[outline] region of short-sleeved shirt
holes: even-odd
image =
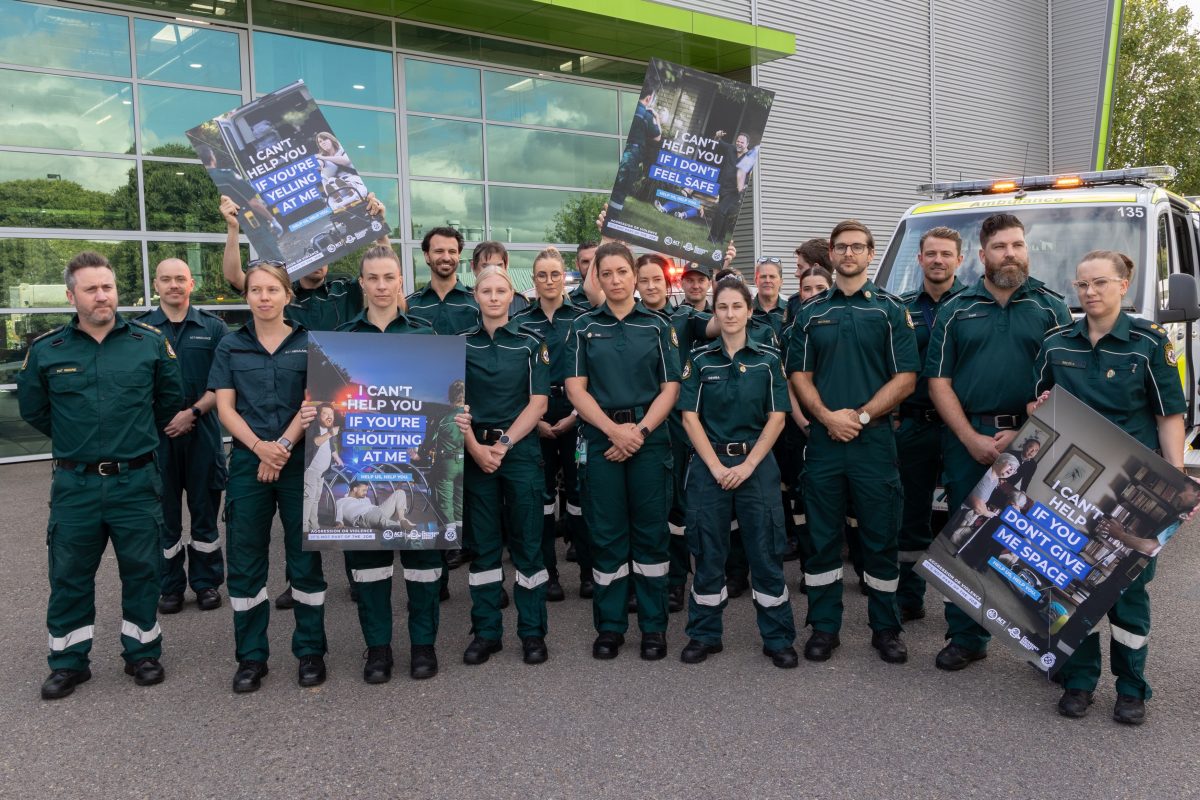
[[[340,278],[327,281],[315,289],[305,289],[298,281],[293,283],[294,298],[285,311],[287,318],[310,331],[334,331],[364,309],[364,298],[361,287],[356,279]]]
[[[606,303],[579,316],[574,322],[567,342],[568,376],[588,378],[588,391],[603,410],[622,410],[649,406],[661,391],[661,384],[680,381],[680,372],[678,335],[665,318],[637,303],[623,319],[616,319]]]
[[[722,340],[718,339],[693,350],[681,371],[682,383],[677,410],[696,412],[710,441],[716,443],[753,442],[760,436],[771,412],[789,412],[790,405],[780,353],[777,349],[749,340],[732,358],[726,353]]]
[[[219,344],[208,383],[210,390],[232,389],[236,391],[235,409],[259,439],[270,441],[278,439],[284,432],[304,402],[307,373],[308,332],[301,326],[293,324],[292,331],[273,353],[269,353],[258,340],[252,319],[244,327],[225,336]]]
[[[171,345],[156,328],[117,314],[110,332],[99,342],[78,328],[77,314],[64,326],[45,333],[33,342],[17,377],[18,403],[22,419],[51,439],[53,457],[81,462],[127,461],[157,449],[160,431],[183,406],[183,390],[179,362]]]
[[[920,367],[912,321],[899,298],[878,289],[869,279],[859,290],[847,297],[837,285],[815,296],[802,306],[798,317],[791,327],[787,355],[787,372],[810,372],[823,404],[830,409],[861,408],[897,373],[918,372]]]
[[[183,407],[194,405],[205,393],[213,359],[220,340],[229,333],[229,328],[221,318],[208,311],[190,306],[181,323],[172,323],[160,307],[141,315],[138,320],[159,329],[171,344],[179,360],[183,384]]]
[[[433,328],[426,320],[398,311],[396,315],[388,324],[382,333],[418,334],[432,335],[436,333]],[[380,333],[379,328],[367,319],[367,311],[363,310],[356,316],[338,328],[338,332],[361,332]]]
[[[756,296],[752,307],[753,313],[753,317],[769,324],[777,338],[782,337],[786,316],[786,311],[784,303],[777,301],[775,307],[769,310],[763,308]]]
[[[551,365],[550,379],[552,384],[561,385],[567,376],[566,342],[575,319],[582,313],[567,296],[559,308],[555,311],[552,319],[548,318],[538,301],[512,317],[524,328],[532,329],[545,343],[549,350]]]
[[[550,395],[551,358],[548,347],[536,334],[522,327],[518,321],[510,320],[506,325],[498,328],[491,337],[481,326],[466,336],[466,404],[471,408],[472,424],[477,427],[507,428],[527,406],[532,395]]]
[[[1061,386],[1150,449],[1159,448],[1156,417],[1185,413],[1187,409],[1173,346],[1162,327],[1122,312],[1112,330],[1092,346],[1089,337],[1086,317],[1049,333],[1045,338],[1035,363],[1035,396],[1056,386]]]
[[[966,414],[1023,414],[1026,404],[1035,398],[1032,369],[1046,332],[1071,322],[1071,315],[1063,299],[1035,279],[1029,278],[1013,294],[1006,305],[1000,305],[987,288],[983,278],[943,303],[937,315],[926,356],[924,377],[952,378],[954,392]]]
[[[442,299],[431,286],[409,295],[406,300],[409,315],[419,317],[430,323],[437,334],[452,335],[467,333],[476,329],[481,324],[478,306],[472,292],[457,281]]]
[[[917,342],[919,358],[923,366],[926,359],[930,339],[938,311],[945,302],[965,288],[965,284],[955,277],[950,288],[936,301],[923,288],[902,296],[901,300],[908,310],[913,323]],[[912,394],[902,402],[902,407],[924,410],[933,409],[933,404],[928,392],[928,379],[923,374],[918,380],[916,388]]]

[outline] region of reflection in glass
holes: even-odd
[[[255,91],[259,93],[271,92],[302,78],[316,99],[392,108],[395,104],[391,54],[380,51],[255,31],[253,35],[255,76]]]
[[[412,228],[412,237],[419,240],[428,229],[441,226],[450,226],[460,231],[467,240],[476,241],[484,239],[484,212],[483,189],[482,185],[441,183],[425,181],[410,181]]]
[[[220,21],[247,22],[246,0],[122,0],[122,4],[147,8],[158,12],[171,11],[185,14],[190,17],[202,17],[215,19]]]
[[[497,72],[485,72],[484,79],[488,119],[492,120],[607,133],[617,133],[617,110],[615,90]]]
[[[151,280],[151,305],[157,305],[160,300],[154,290],[153,279],[157,265],[166,258],[178,258],[188,264],[196,285],[190,301],[194,304],[240,304],[244,302],[242,296],[230,287],[222,276],[221,261],[224,250],[224,243],[171,242],[151,241],[148,245],[148,261]],[[249,260],[249,251],[246,245],[240,247],[243,265]]]
[[[143,154],[187,158],[195,158],[196,154],[185,135],[187,130],[243,104],[238,95],[144,85],[139,88],[139,111],[141,122],[142,150]]]
[[[227,226],[218,210],[219,195],[215,186],[204,168],[199,165],[145,161],[143,165],[147,230],[156,231],[205,232],[224,233]]]
[[[380,202],[384,203],[386,210],[386,221],[391,230],[390,236],[400,236],[401,206],[399,196],[399,180],[373,176],[362,176],[369,191],[375,193]]]
[[[478,69],[440,64],[405,58],[404,65],[406,100],[407,110],[414,111],[475,118],[481,117],[480,78]]]
[[[0,389],[0,459],[25,457],[43,454],[51,451],[50,440],[23,421],[20,416],[16,389]],[[14,363],[19,367],[19,360]]]
[[[414,175],[444,178],[473,179],[483,179],[482,136],[481,124],[416,116],[408,116],[407,121],[409,172]]]
[[[69,77],[4,69],[0,70],[0,144],[33,147],[123,153],[132,153],[134,144],[132,94],[130,83]]]
[[[49,155],[15,152],[0,152],[0,227],[108,229],[140,230],[137,197],[136,166],[133,160]]]
[[[358,171],[397,173],[396,119],[395,114],[323,105],[319,105],[334,134],[342,145]]]
[[[0,62],[87,72],[91,74],[130,77],[130,72],[127,17],[9,0],[0,0],[0,18],[5,22],[0,28]]]
[[[345,13],[338,9],[324,9],[313,6],[299,6],[272,0],[254,0],[254,25],[260,27],[267,27],[296,32],[387,47],[392,45],[391,25],[389,20]]]
[[[554,236],[552,232],[555,216],[571,198],[579,197],[581,193],[563,191],[492,186],[489,190],[489,220],[490,238],[506,242],[532,242],[553,241]]]
[[[0,239],[0,305],[10,308],[49,308],[68,307],[62,271],[73,256],[85,250],[96,251],[109,259],[116,275],[119,301],[121,305],[140,305],[144,302],[140,244],[136,242],[54,239]]]
[[[620,114],[621,112],[619,132],[627,135],[630,126],[634,117],[637,105],[639,101],[638,92],[621,90],[619,93]]]
[[[542,131],[488,124],[487,139],[489,179],[495,181],[600,189],[607,189],[612,186],[619,158],[619,140],[613,138]]]
[[[207,29],[154,20],[136,19],[135,24],[135,41],[139,78],[172,83],[193,84],[215,88],[241,89],[240,48],[237,33]]]
[[[0,385],[14,383],[30,344],[41,335],[70,321],[71,315],[64,313],[6,313],[0,315]]]

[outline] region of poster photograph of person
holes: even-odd
[[[231,197],[238,206],[241,225],[259,258],[283,263],[294,280],[378,240],[386,228],[384,220],[366,214],[368,189],[303,82],[298,81],[188,130],[189,141],[221,194]]]
[[[463,409],[465,348],[462,337],[404,336],[370,333],[309,333],[308,401],[318,408],[317,418],[306,431],[303,521],[304,549],[428,549],[461,547],[463,442],[452,417]]]
[[[1057,387],[1014,437],[1010,450],[997,459],[962,506],[951,510],[950,520],[915,567],[933,587],[1049,677],[1053,676],[1093,628],[1103,620],[1122,590],[1136,578],[1200,502],[1200,488],[1175,468],[1063,389]]]
[[[602,232],[607,236],[712,268],[722,263],[741,205],[751,186],[759,159],[762,136],[774,98],[771,91],[658,59],[651,59],[619,165]]]

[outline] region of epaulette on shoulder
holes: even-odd
[[[31,346],[47,338],[64,331],[66,326],[64,325],[51,329],[36,337],[31,341]]]
[[[154,326],[136,319],[131,319],[127,321],[132,325],[135,325],[159,335],[163,335],[161,330]]]
[[[877,293],[881,297],[887,299],[899,304],[904,302],[901,296],[890,292],[882,288],[876,287]]]
[[[1053,336],[1071,329],[1076,323],[1072,322],[1070,323],[1056,326],[1049,329],[1044,333],[1043,338],[1044,341]]]
[[[802,309],[822,300],[827,299],[832,289],[827,289],[813,296],[808,299],[809,300],[802,301],[800,308]]]
[[[701,355],[719,350],[722,346],[722,340],[719,338],[714,340],[695,345],[688,356],[694,359]]]
[[[1044,284],[1043,284],[1035,288],[1037,292],[1065,301],[1065,296],[1050,288]]]
[[[1143,330],[1149,331],[1161,338],[1167,338],[1169,333],[1160,325],[1153,321],[1138,317],[1131,317],[1133,326]]]
[[[212,311],[207,309],[201,308],[197,308],[197,310],[200,315],[210,317],[219,320],[224,321],[219,315]]]
[[[545,338],[542,332],[532,325],[524,324],[519,324],[517,329],[521,332],[531,336],[539,342],[543,342]]]

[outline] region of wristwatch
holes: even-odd
[[[503,446],[507,449],[510,449],[513,445],[511,438],[507,434],[503,434],[498,440],[498,443]]]
[[[197,406],[193,405],[190,409],[195,418],[199,418],[204,414]]]
[[[858,409],[858,419],[860,423],[865,426],[870,423],[871,419],[871,415],[864,409]]]
[[[643,438],[644,439],[648,438],[652,432],[645,426],[639,427],[639,431]]]
[[[293,448],[293,444],[288,438],[281,436],[277,441],[277,443],[283,446],[287,450],[291,452]]]

